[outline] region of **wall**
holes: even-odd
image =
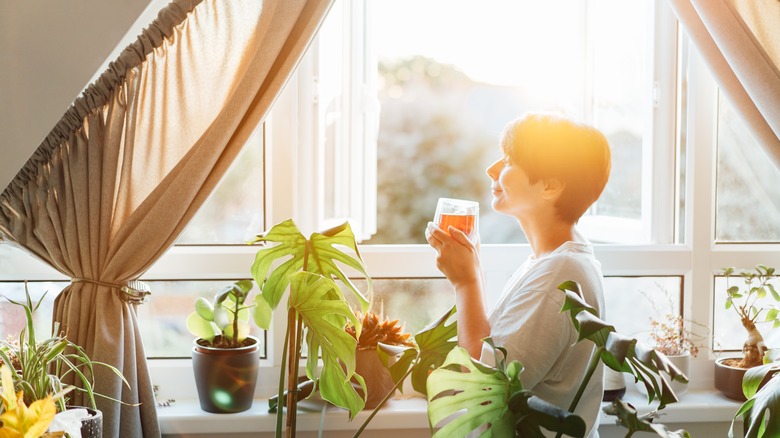
[[[114,52],[118,53],[146,25],[138,23],[140,16],[155,18],[156,11],[167,2],[144,0],[0,0],[0,134],[0,191],[8,184],[74,100],[98,72],[102,71]]]

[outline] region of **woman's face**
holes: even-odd
[[[487,168],[487,174],[492,179],[491,189],[493,197],[492,206],[495,211],[519,218],[540,205],[543,184],[539,183],[531,184],[525,171],[506,154]]]

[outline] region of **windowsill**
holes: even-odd
[[[178,400],[169,407],[157,408],[162,434],[218,434],[274,431],[276,424],[276,414],[267,413],[267,399],[255,399],[253,406],[250,410],[235,414],[213,414],[202,411],[197,400]],[[669,405],[662,411],[662,415],[657,421],[663,423],[683,423],[730,422],[739,407],[740,403],[727,399],[715,390],[688,391],[680,402]],[[423,398],[393,399],[371,420],[367,430],[420,429],[429,429],[425,402]],[[356,431],[370,414],[370,410],[360,412],[353,421],[349,421],[347,411],[333,406],[327,406],[324,421],[324,430],[339,431],[345,430]],[[322,403],[306,401],[299,405],[297,428],[300,431],[316,431],[320,428]],[[647,406],[644,396],[633,390],[629,390],[624,399],[638,408],[641,414],[647,412],[657,404]],[[612,427],[615,418],[602,413],[600,421],[601,427]]]

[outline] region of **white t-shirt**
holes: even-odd
[[[568,241],[549,254],[537,259],[532,255],[513,275],[507,283],[497,305],[491,311],[488,317],[494,344],[507,350],[507,361],[516,360],[523,364],[525,370],[519,375],[523,386],[544,400],[567,410],[584,378],[595,345],[589,340],[577,341],[577,332],[571,321],[569,312],[561,312],[565,294],[556,288],[565,281],[573,280],[580,284],[585,300],[604,317],[603,280],[600,263],[595,259],[591,244]],[[588,437],[598,437],[597,424],[603,390],[603,364],[594,373],[574,412],[585,420]],[[484,343],[480,361],[495,366],[495,358],[492,347]]]

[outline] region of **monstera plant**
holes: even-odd
[[[360,335],[360,321],[352,310],[342,290],[334,280],[338,280],[359,304],[362,313],[368,309],[372,283],[360,256],[354,235],[348,223],[319,233],[314,233],[307,239],[290,219],[273,226],[268,232],[258,236],[253,243],[263,243],[268,246],[258,251],[251,269],[252,276],[262,291],[255,299],[257,306],[266,305],[258,300],[264,300],[273,310],[278,306],[289,285],[289,295],[286,308],[287,326],[284,348],[287,353],[282,360],[278,399],[285,400],[287,411],[287,436],[295,436],[298,370],[305,335],[307,350],[306,376],[313,382],[321,397],[332,404],[349,410],[351,419],[364,407],[364,399],[349,382],[354,379],[362,389],[362,394],[366,393],[365,382],[355,371],[356,339],[344,329],[349,322]],[[352,269],[367,279],[367,291],[365,295],[355,285],[337,263]],[[276,437],[282,435],[282,410],[278,409]],[[259,321],[261,327],[268,328],[270,321]],[[321,356],[323,369],[318,370],[318,360]]]
[[[485,436],[502,436],[543,437],[542,428],[575,437],[584,436],[585,425],[582,419],[572,414],[600,362],[617,371],[628,373],[646,386],[649,402],[656,398],[660,400],[659,409],[678,400],[664,375],[681,382],[687,382],[687,378],[662,354],[616,332],[614,328],[599,318],[596,310],[585,302],[576,282],[568,281],[558,287],[566,295],[562,311],[568,311],[581,341],[587,339],[597,346],[585,377],[568,409],[564,410],[540,399],[522,385],[519,376],[523,368],[521,363],[516,361],[506,362],[506,351],[495,347],[497,367],[493,368],[474,360],[461,347],[451,351],[443,365],[428,377],[428,416],[432,428],[441,427],[434,432],[434,437],[463,436],[475,430],[485,429]],[[629,429],[629,435],[638,430],[652,431],[663,437],[688,437],[687,431],[669,431],[662,425],[652,423],[655,412],[640,417],[618,398],[612,408],[612,413],[618,416],[618,424]],[[443,425],[442,421],[465,409],[461,415]]]
[[[780,436],[780,392],[780,349],[769,349],[764,357],[764,364],[747,370],[744,376],[742,386],[744,394],[747,399],[741,406],[735,415],[734,419],[741,417],[743,421],[743,437],[749,438],[776,437]],[[728,433],[729,437],[733,436],[734,420]]]

